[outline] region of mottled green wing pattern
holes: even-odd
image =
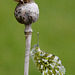
[[[58,60],[60,59],[56,56],[48,53],[46,53],[40,50],[41,49],[37,46],[39,45],[35,45],[31,52],[31,55],[35,63],[39,70],[42,74],[43,75],[64,75],[65,73],[65,69],[63,65],[62,67],[61,60]]]

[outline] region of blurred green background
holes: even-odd
[[[37,32],[39,31],[40,33],[39,38],[41,50],[45,51],[46,52],[54,54],[58,56],[59,56],[62,61],[62,64],[65,66],[66,70],[66,74],[64,75],[75,75],[75,0],[35,0],[35,1],[39,6],[40,12],[40,16],[38,21],[32,25],[32,28],[34,31],[32,35],[32,46],[37,43]],[[14,10],[17,4],[17,2],[15,2],[12,0],[1,0],[0,3],[0,75],[23,75],[24,71],[24,65],[25,47],[25,40],[24,29],[25,29],[24,25],[19,24],[14,17]],[[32,59],[30,57],[30,62],[29,75],[41,75],[41,74],[35,66]]]

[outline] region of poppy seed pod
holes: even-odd
[[[17,21],[22,24],[29,25],[37,21],[39,17],[39,9],[37,4],[33,1],[32,2],[21,4],[23,3],[18,3],[18,5],[16,7],[14,14]]]

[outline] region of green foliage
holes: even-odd
[[[32,47],[36,42],[37,44],[37,31],[41,32],[40,33],[39,39],[40,45],[42,50],[48,53],[54,54],[59,56],[62,61],[63,66],[64,65],[66,69],[66,74],[64,75],[74,75],[75,73],[75,59],[74,61],[75,53],[75,0],[35,0],[38,5],[39,5],[40,11],[40,16],[38,21],[32,25],[33,31],[34,31],[32,35]],[[25,48],[25,44],[24,25],[19,24],[15,19],[14,16],[14,10],[15,8],[17,3],[12,0],[1,0],[0,3],[0,8],[1,6],[0,13],[0,75],[23,75],[24,71],[24,66]],[[30,61],[29,75],[41,75],[40,71],[39,73],[33,62],[31,58]]]

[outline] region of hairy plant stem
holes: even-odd
[[[31,25],[25,25],[25,32],[24,30],[25,34],[26,43],[25,50],[25,62],[24,67],[25,65],[24,70],[24,75],[28,75],[29,69],[29,58],[30,50],[31,42],[31,38],[33,30],[32,31]]]

